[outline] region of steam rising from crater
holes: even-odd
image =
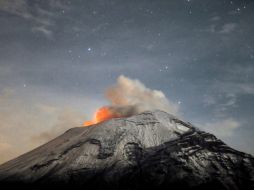
[[[110,104],[109,106],[105,106],[99,109],[95,114],[93,120],[84,123],[85,126],[95,124],[108,119],[122,117],[126,117],[134,115],[145,111],[158,109],[177,115],[179,110],[178,106],[167,99],[163,92],[157,90],[153,90],[148,88],[142,83],[136,79],[131,79],[122,75],[118,77],[116,84],[110,87],[106,90],[105,95]]]

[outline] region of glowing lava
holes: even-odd
[[[84,126],[88,126],[96,124],[101,122],[104,121],[108,120],[112,118],[117,118],[121,116],[117,114],[112,112],[109,107],[105,106],[103,107],[102,107],[96,111],[92,120],[86,121],[84,122]]]

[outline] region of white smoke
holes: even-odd
[[[110,109],[114,111],[114,112],[123,116],[128,116],[150,110],[156,110],[154,109],[162,110],[175,115],[179,115],[179,106],[167,99],[163,92],[157,90],[153,90],[148,88],[137,79],[134,80],[122,75],[117,78],[117,83],[107,89],[105,94],[107,99],[111,104]]]

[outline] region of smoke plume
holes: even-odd
[[[129,116],[149,110],[153,110],[157,109],[162,110],[168,112],[172,114],[178,115],[179,109],[178,105],[175,104],[167,99],[163,92],[157,90],[153,90],[148,88],[137,79],[134,80],[122,75],[117,78],[117,83],[106,90],[105,95],[107,99],[110,103],[109,109],[114,113],[121,116]]]

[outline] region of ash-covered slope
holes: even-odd
[[[52,187],[52,185],[67,187],[85,187],[119,189],[139,189],[143,188],[170,189],[231,189],[254,189],[254,158],[250,155],[235,150],[229,147],[219,140],[213,135],[199,130],[188,123],[182,121],[167,113],[160,111],[155,111],[151,112],[147,112],[127,118],[122,118],[114,119],[89,127],[82,127],[70,129],[62,135],[46,144],[32,151],[6,163],[0,166],[0,184],[25,184],[43,186],[43,185]]]

